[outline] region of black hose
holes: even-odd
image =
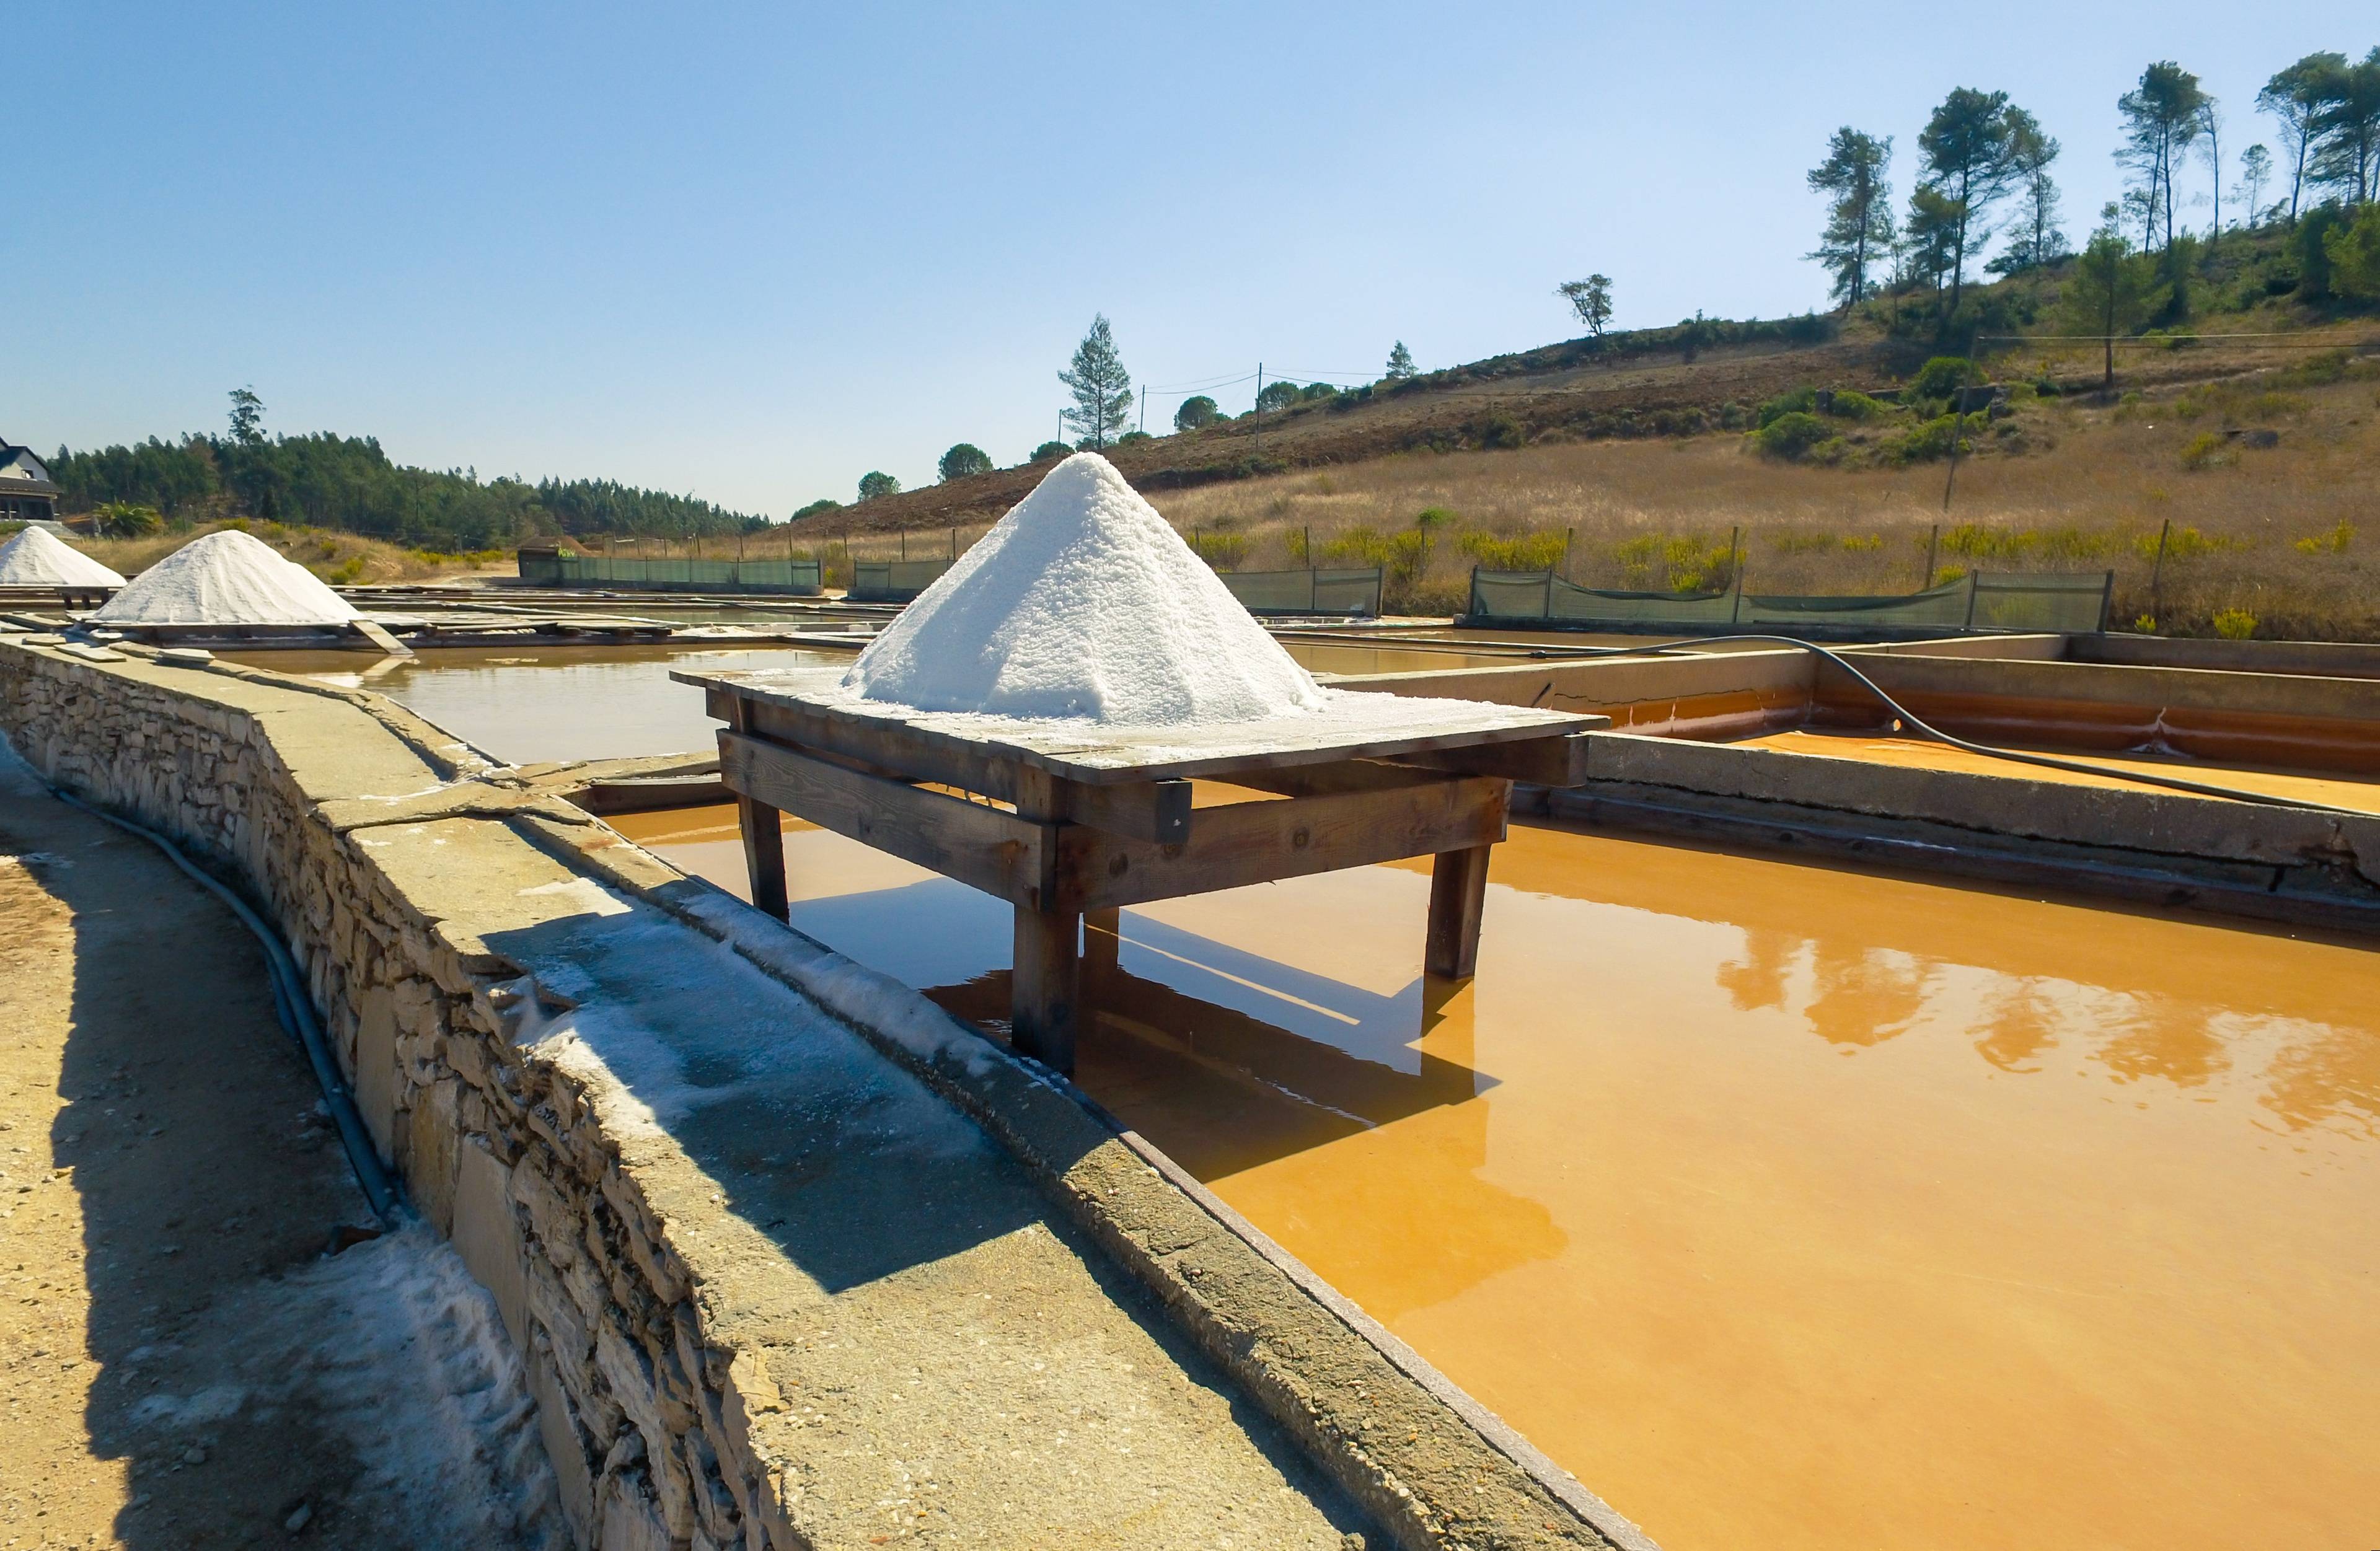
[[[394,1230],[409,1215],[400,1189],[382,1164],[326,1039],[293,958],[280,939],[237,893],[193,864],[171,841],[151,829],[97,806],[54,784],[51,793],[70,806],[145,840],[159,848],[184,873],[227,905],[263,947],[278,1019],[307,1055],[358,1184],[384,1228]]]
[[[2259,805],[2362,818],[2374,817],[2367,811],[2044,755],[2002,748],[1964,739],[1935,727],[1915,716],[1841,654],[1795,637],[1757,634],[1683,638],[1640,648],[1609,648],[1612,655],[1690,654],[1696,645],[1730,642],[1765,642],[1797,648],[1810,652],[1843,670],[1908,726],[1923,735],[1969,753],[2058,770],[2110,778],[2194,794]]]

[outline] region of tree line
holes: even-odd
[[[262,400],[247,388],[233,391],[228,431],[78,451],[62,446],[49,467],[68,514],[99,508],[148,510],[177,525],[236,516],[338,528],[447,553],[499,548],[527,538],[557,534],[715,535],[766,527],[766,520],[697,499],[596,479],[480,479],[475,469],[432,470],[394,464],[375,438],[321,433],[285,436],[265,433]]]
[[[2061,144],[2006,92],[1962,87],[1949,92],[1917,137],[1917,179],[1905,207],[1895,211],[1890,179],[1895,139],[1846,126],[1837,130],[1806,183],[1828,201],[1817,247],[1807,257],[1828,270],[1834,299],[1847,309],[1870,297],[1929,286],[1956,314],[1967,270],[2000,235],[2010,240],[1985,270],[2005,275],[2070,258],[2055,176]],[[2171,250],[2188,232],[2177,210],[2202,202],[2209,207],[2206,240],[2220,241],[2227,208],[2240,212],[2232,225],[2296,224],[2318,208],[2326,226],[2350,226],[2380,199],[2380,46],[2356,62],[2336,51],[2310,55],[2272,76],[2254,102],[2275,123],[2280,155],[2261,142],[2249,145],[2228,164],[2223,153],[2226,114],[2195,75],[2172,60],[2154,62],[2115,103],[2122,135],[2115,156],[2126,175],[2126,190],[2102,224],[2140,254]]]

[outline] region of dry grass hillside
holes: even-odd
[[[1470,569],[1561,568],[1583,586],[1680,590],[1729,585],[1730,537],[1738,535],[1746,588],[1765,592],[1904,592],[1922,586],[1934,543],[1937,582],[1973,568],[2115,571],[2119,621],[2152,616],[2162,631],[2211,634],[2220,614],[2233,631],[2318,637],[2380,636],[2380,361],[2307,367],[2301,363],[2208,383],[2139,390],[2112,404],[2028,396],[1973,437],[1944,513],[1947,462],[1858,464],[1860,445],[1895,433],[1852,430],[1843,467],[1778,461],[1732,432],[1667,440],[1549,442],[1514,451],[1404,455],[1151,497],[1220,569],[1268,569],[1316,563],[1386,565],[1403,606],[1427,612],[1460,610]],[[2160,531],[2168,533],[2158,594],[2150,592]]]
[[[1932,544],[1937,582],[1971,569],[2114,570],[2119,623],[2153,619],[2162,632],[2379,637],[2380,421],[2374,415],[2380,364],[2372,324],[2345,321],[2217,346],[2128,343],[2115,396],[2099,394],[2096,349],[2024,345],[1989,363],[2010,398],[1991,418],[1972,417],[1947,515],[1947,421],[1935,405],[1874,404],[1824,425],[1831,440],[1796,459],[1768,455],[1749,434],[1768,404],[1814,388],[1900,387],[1912,368],[1907,351],[1883,342],[1755,345],[1600,365],[1564,357],[1562,346],[1440,376],[1453,381],[1336,409],[1326,400],[1266,423],[1267,472],[1194,477],[1200,456],[1254,441],[1251,422],[1118,447],[1113,460],[1220,569],[1284,568],[1314,563],[1386,566],[1392,608],[1438,614],[1463,609],[1469,569],[1562,569],[1583,585],[1677,591],[1729,585],[1734,532],[1748,589],[1779,592],[1901,592],[1922,586]],[[966,545],[1048,469],[1008,469],[833,513],[799,540],[826,558],[923,556]],[[2258,311],[2223,319],[2207,332],[2259,334],[2289,320]]]

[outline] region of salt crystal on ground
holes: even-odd
[[[1257,623],[1170,525],[1099,455],[1085,452],[1067,458],[864,650],[842,683],[860,697],[931,710],[974,712],[1018,719],[1078,719],[1122,726],[1201,726],[1292,716],[1322,709],[1327,698],[1313,680]]]
[[[122,576],[69,546],[43,528],[28,526],[0,548],[0,586],[81,587],[119,586],[126,581]]]
[[[91,617],[99,624],[311,625],[345,624],[360,617],[358,612],[311,574],[246,532],[226,528],[201,538],[145,570]]]

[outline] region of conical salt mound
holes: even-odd
[[[331,625],[352,623],[359,613],[315,576],[246,532],[226,528],[202,537],[142,572],[91,617],[102,624]]]
[[[1111,724],[1185,726],[1263,719],[1318,709],[1325,697],[1309,675],[1270,637],[1182,539],[1104,458],[1087,452],[1067,458],[869,646],[842,682],[862,697],[933,710],[980,712],[1017,718],[1086,718]]]
[[[68,546],[44,528],[28,526],[0,548],[0,586],[79,587],[120,586],[126,581],[122,576]]]

